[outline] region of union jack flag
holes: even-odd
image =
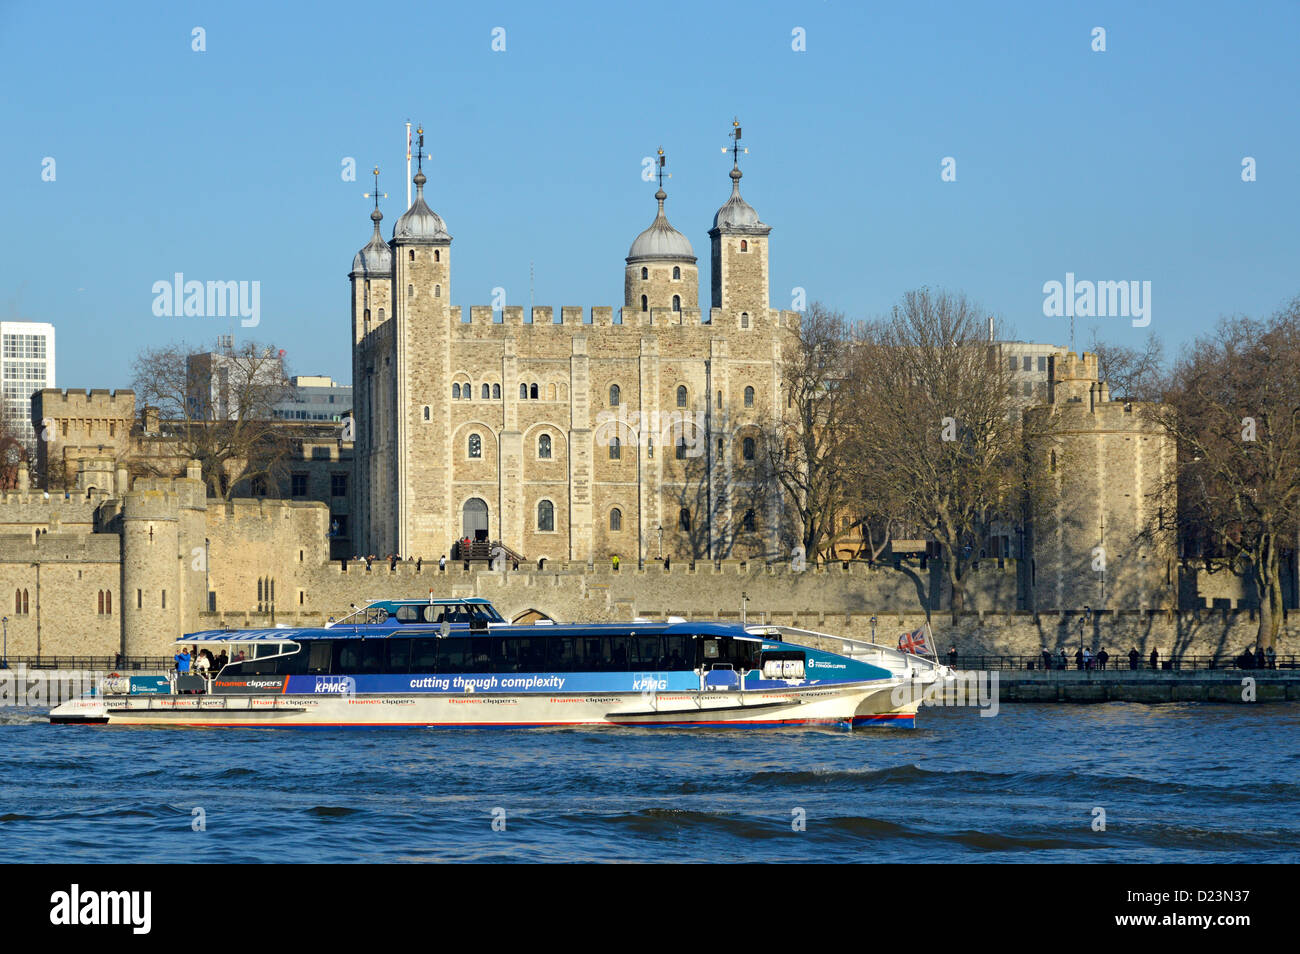
[[[899,649],[904,652],[916,655],[935,655],[928,643],[925,625],[913,632],[900,635],[898,642]]]

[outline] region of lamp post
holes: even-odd
[[[656,529],[658,536],[658,560],[662,563],[662,539],[663,529],[661,525],[656,527]]]
[[[741,597],[742,603],[742,628],[746,626],[747,616],[747,601],[748,599],[747,592],[742,591]]]
[[[7,628],[8,616],[0,617],[0,622],[3,626],[3,654],[0,658],[0,668],[8,669],[7,658]]]

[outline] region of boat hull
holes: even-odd
[[[895,704],[895,680],[869,683],[816,685],[767,690],[644,693],[640,692],[359,694],[355,695],[253,694],[135,696],[84,698],[62,704],[51,712],[51,723],[207,727],[381,728],[386,727],[470,728],[600,727],[604,726],[673,728],[762,727],[813,725],[848,727],[878,724],[913,727],[917,703]]]

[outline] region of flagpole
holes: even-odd
[[[407,121],[406,124],[406,180],[407,202],[407,208],[410,208],[412,199],[411,194],[411,185],[412,181],[411,172],[411,122]]]

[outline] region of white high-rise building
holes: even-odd
[[[55,387],[55,328],[50,323],[6,321],[0,323],[0,384],[3,396],[2,412],[5,423],[15,436],[30,446],[35,441],[35,430],[32,423],[32,394],[43,389]]]

